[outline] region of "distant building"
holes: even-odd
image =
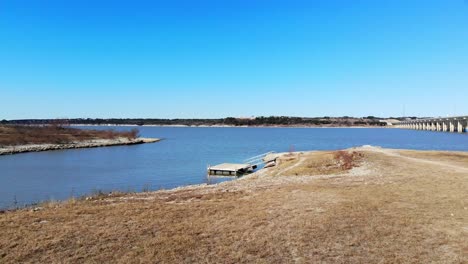
[[[254,120],[257,118],[254,116],[250,116],[252,117],[237,117],[237,119],[242,120]]]

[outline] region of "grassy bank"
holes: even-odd
[[[49,205],[40,210],[26,209],[0,214],[0,263],[33,262],[99,262],[190,263],[194,262],[229,263],[304,263],[319,262],[342,263],[405,263],[410,262],[463,263],[468,261],[468,153],[430,152],[395,150],[364,147],[341,152],[326,152],[293,153],[281,156],[278,165],[238,180],[211,186],[197,186],[157,192],[96,197],[88,200],[77,200]]]
[[[101,130],[86,130],[74,128],[64,127],[56,125],[38,126],[20,126],[4,125],[0,127],[0,146],[14,146],[30,144],[69,144],[67,143],[86,141],[100,139],[113,139],[122,138],[133,139],[137,138],[139,133],[136,129],[129,131]]]

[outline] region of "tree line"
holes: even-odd
[[[93,119],[89,118],[61,119],[33,119],[11,120],[1,120],[0,124],[33,125],[44,125],[55,124],[59,122],[64,125],[103,125],[107,124],[124,125],[174,125],[197,126],[214,126],[218,125],[235,126],[385,126],[385,122],[380,122],[381,118],[371,116],[359,118],[344,116],[346,117],[316,117],[312,118],[279,116],[273,116],[267,117],[262,116],[253,118],[237,118],[231,117],[215,119],[165,119],[143,118],[97,118]]]

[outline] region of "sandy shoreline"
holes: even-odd
[[[31,152],[35,152],[55,150],[75,149],[82,148],[93,148],[100,147],[117,146],[132,145],[148,143],[152,143],[160,141],[160,139],[152,138],[138,138],[134,139],[120,138],[115,139],[102,139],[86,141],[69,143],[65,144],[33,144],[14,146],[8,146],[0,147],[0,155],[7,155],[23,153]]]

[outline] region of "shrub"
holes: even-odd
[[[355,162],[356,158],[361,155],[360,154],[354,151],[350,153],[351,152],[344,151],[343,150],[335,152],[334,157],[334,158],[340,165],[343,170],[347,170],[351,169],[356,165]]]

